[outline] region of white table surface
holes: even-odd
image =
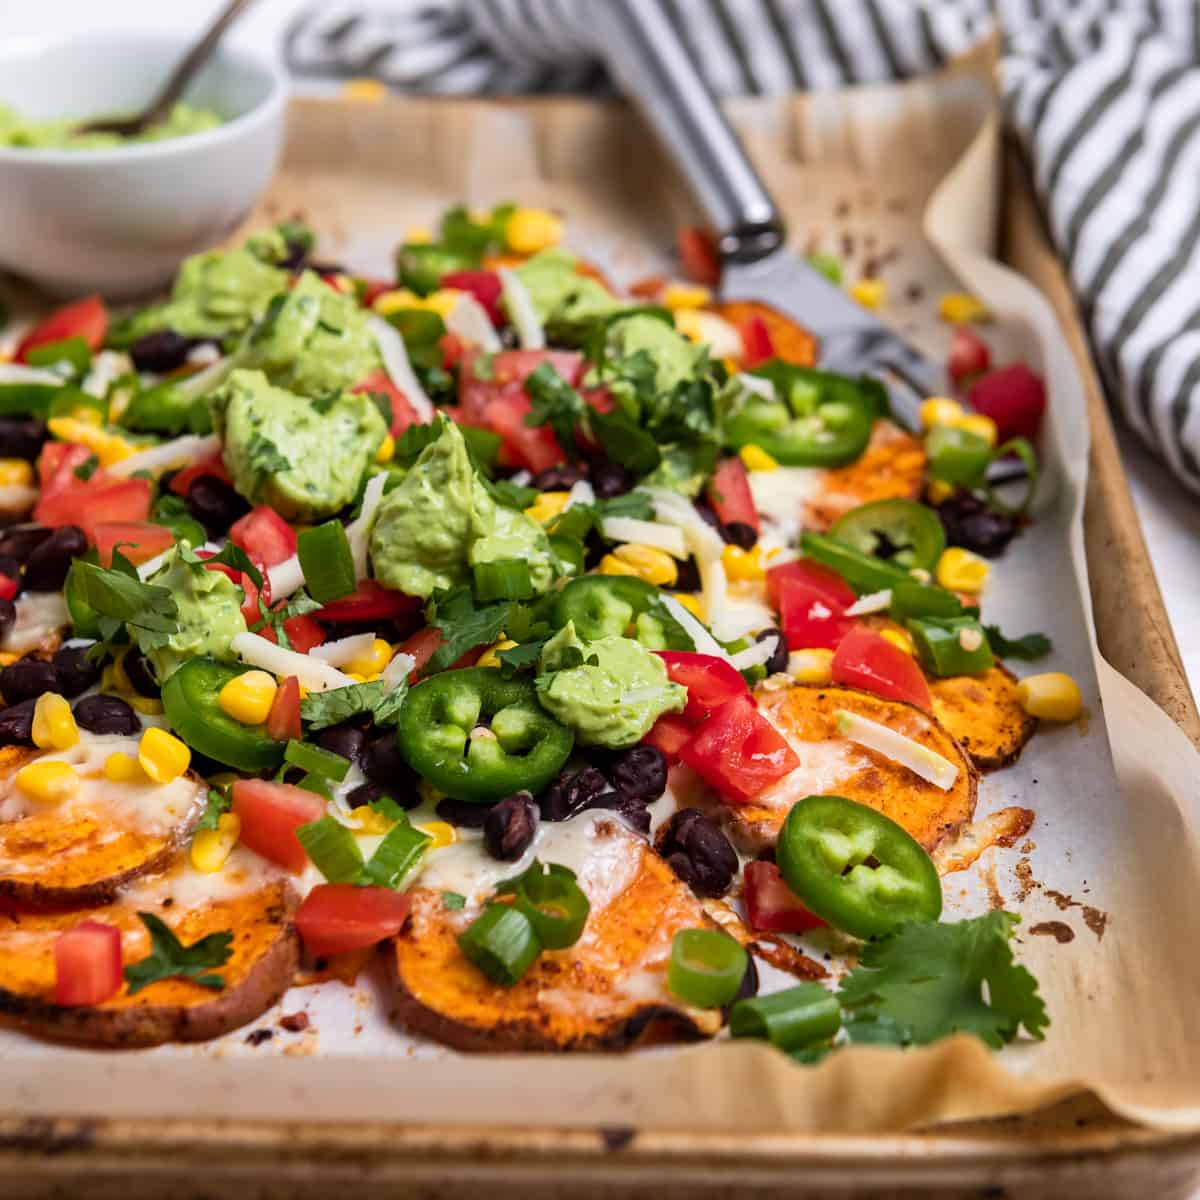
[[[1121,431],[1120,442],[1135,501],[1193,690],[1200,695],[1200,497],[1189,496],[1128,431]],[[196,29],[216,12],[223,0],[109,0],[101,5],[95,0],[41,0],[36,4],[4,4],[0,24],[0,38],[87,27],[155,29]],[[259,0],[229,36],[261,47],[276,47],[289,18],[306,5],[302,0]],[[1122,564],[1093,564],[1093,570],[1122,570]],[[364,0],[364,5],[386,6],[386,0]]]

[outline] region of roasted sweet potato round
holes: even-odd
[[[945,728],[964,748],[978,767],[987,770],[1003,767],[1016,760],[1036,729],[1038,721],[1023,710],[1017,698],[1017,678],[998,662],[989,671],[977,676],[957,676],[930,680],[934,714]]]
[[[712,310],[737,327],[754,318],[760,319],[765,326],[777,358],[797,366],[816,366],[818,346],[816,337],[803,326],[785,314],[764,303],[756,301],[730,301],[714,305]]]

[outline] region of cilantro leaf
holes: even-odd
[[[1019,918],[1014,914],[996,910],[978,918],[951,923],[911,923],[882,941],[865,945],[859,965],[842,983],[838,997],[849,1016],[847,1028],[853,1041],[883,1040],[900,1044],[925,1044],[957,1032],[973,1033],[995,1049],[1012,1040],[1022,1025],[1031,1036],[1040,1040],[1049,1020],[1034,977],[1026,968],[1014,962],[1010,939]]]
[[[231,805],[231,796],[211,787],[207,794],[206,808],[197,825],[198,830],[202,829],[215,830],[218,826],[219,817],[229,810]]]
[[[301,702],[301,717],[311,730],[320,730],[357,716],[371,713],[384,698],[385,686],[382,680],[372,680],[326,691],[309,693]]]
[[[116,623],[123,623],[151,633],[173,633],[176,629],[177,606],[168,588],[142,582],[127,559],[116,548],[113,552],[113,567],[106,568],[76,558],[71,569],[83,600],[101,617]]]
[[[986,625],[984,629],[992,652],[999,658],[1014,658],[1026,661],[1035,661],[1049,654],[1052,648],[1052,643],[1046,635],[1036,632],[1013,639],[1006,638],[999,627],[994,625]]]
[[[210,557],[199,561],[208,564],[221,564],[226,565],[246,575],[261,592],[263,582],[263,576],[260,570],[242,549],[230,540],[227,540],[220,550]]]
[[[516,673],[536,664],[545,643],[543,640],[530,642],[497,652],[497,658],[501,665],[501,671],[504,678],[510,678]]]
[[[406,681],[402,683],[385,694],[383,698],[373,706],[372,714],[374,723],[378,726],[393,726],[398,723],[400,712],[407,694],[408,687]]]
[[[130,996],[155,982],[174,977],[188,978],[201,986],[215,990],[223,990],[226,982],[220,975],[207,973],[208,969],[223,966],[230,958],[233,934],[230,930],[212,933],[185,947],[167,925],[154,914],[139,911],[138,916],[150,934],[152,952],[145,959],[125,967],[124,974]]]
[[[573,462],[578,456],[575,434],[578,427],[587,420],[588,409],[581,396],[554,368],[549,362],[542,362],[524,381],[525,390],[531,402],[531,410],[525,418],[525,425],[532,427],[549,425],[565,455]]]
[[[635,418],[618,408],[609,413],[594,413],[592,419],[592,428],[608,457],[625,466],[636,475],[645,475],[657,467],[661,459],[658,442],[650,431],[641,427]]]
[[[654,520],[655,512],[652,501],[646,493],[635,489],[635,490],[604,500],[598,500],[594,506],[599,518],[616,517],[625,517],[643,520]]]
[[[486,476],[480,475],[480,481],[493,500],[506,507],[518,510],[523,510],[533,504],[539,494],[538,489],[530,487],[524,487],[513,483],[509,480],[489,480]]]
[[[442,891],[441,896],[443,905],[447,910],[454,911],[462,910],[465,906],[466,902],[466,898],[463,894],[452,891]]]
[[[91,454],[86,460],[76,467],[73,473],[79,480],[89,481],[99,465],[99,459],[95,454]]]
[[[436,672],[450,666],[471,649],[494,643],[505,630],[514,607],[512,602],[505,601],[476,608],[469,586],[461,586],[436,594],[427,611],[428,621],[442,631],[443,642],[428,661],[429,672]]]
[[[275,443],[263,435],[255,433],[250,439],[247,446],[247,459],[252,468],[265,474],[273,475],[290,470],[292,465],[288,459],[281,453]]]

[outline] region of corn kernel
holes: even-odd
[[[886,285],[883,280],[876,278],[866,278],[855,283],[849,290],[851,298],[864,307],[872,310],[880,308],[886,301],[887,295]]]
[[[569,497],[569,491],[547,491],[540,493],[534,502],[524,510],[524,515],[544,525],[556,518],[563,512]]]
[[[81,781],[77,772],[70,764],[57,760],[31,762],[20,769],[15,776],[16,786],[33,799],[46,802],[58,802],[68,799],[78,791]]]
[[[33,469],[31,464],[23,459],[13,458],[0,459],[0,486],[31,486],[33,482]]]
[[[423,803],[433,806],[445,798],[445,794],[423,777],[417,780],[417,792]]]
[[[260,725],[266,721],[276,697],[278,686],[271,675],[261,670],[252,670],[236,676],[225,684],[218,694],[218,705],[225,714],[241,724],[250,725]]]
[[[144,773],[137,759],[126,753],[117,751],[106,757],[102,770],[104,776],[108,781],[116,783],[132,783],[136,781],[144,781]]]
[[[103,417],[99,410],[93,406],[84,404],[75,406],[69,414],[73,419],[81,421],[85,424],[95,427],[103,425]]]
[[[910,656],[915,656],[915,646],[912,638],[905,629],[888,627],[880,631],[880,636],[885,640]]]
[[[69,704],[62,695],[48,691],[37,698],[33,715],[31,736],[36,746],[46,750],[65,750],[75,745],[79,740],[79,731]]]
[[[637,543],[628,543],[618,546],[613,552],[613,556],[621,562],[631,567],[637,576],[654,585],[668,587],[675,584],[678,576],[678,569],[675,560],[664,551],[655,547]]]
[[[70,417],[56,417],[48,421],[47,428],[59,440],[82,444],[97,456],[101,466],[108,467],[134,454],[137,448],[120,436],[106,432],[85,421]]]
[[[940,318],[953,325],[984,322],[990,319],[991,313],[980,301],[970,294],[961,292],[945,293],[939,300],[938,311]]]
[[[346,663],[345,667],[347,674],[357,674],[366,677],[377,674],[387,666],[392,656],[392,647],[386,640],[376,637],[368,651]]]
[[[395,439],[390,433],[385,436],[376,453],[376,462],[383,464],[389,462],[394,458],[395,452]]]
[[[941,555],[936,566],[935,575],[937,583],[948,590],[974,594],[982,590],[990,573],[990,565],[980,557],[960,547],[949,547]]]
[[[206,829],[198,831],[193,839],[190,850],[191,865],[197,870],[206,873],[215,873],[222,868],[232,852],[240,836],[241,822],[237,813],[227,812],[219,815],[216,829]]]
[[[418,225],[409,227],[406,231],[404,239],[407,244],[430,244],[433,240],[433,234],[429,227],[425,226]]]
[[[938,479],[931,479],[926,486],[926,497],[929,503],[939,505],[952,497],[955,491],[954,485]]]
[[[159,699],[132,694],[126,697],[127,701],[135,710],[144,715],[161,715],[164,711],[163,705]]]
[[[497,668],[501,665],[498,656],[499,651],[511,649],[519,645],[515,641],[502,637],[484,652],[476,662],[476,666],[483,667]]]
[[[369,78],[347,80],[341,87],[341,95],[343,99],[362,102],[377,102],[383,99],[387,94],[387,88],[383,82],[377,79]]]
[[[765,579],[765,572],[761,560],[761,549],[756,545],[747,551],[734,544],[727,544],[722,552],[721,559],[729,581],[755,581]]]
[[[532,255],[556,244],[561,240],[563,229],[561,220],[551,212],[541,209],[521,207],[515,210],[506,222],[504,233],[508,248],[517,254]]]
[[[1082,699],[1079,688],[1071,676],[1064,673],[1050,672],[1024,678],[1019,682],[1017,690],[1018,701],[1026,713],[1038,718],[1059,722],[1074,721],[1082,712]]]
[[[967,414],[946,423],[952,426],[980,437],[987,441],[991,446],[996,446],[998,439],[998,428],[995,421],[991,418],[982,414]]]
[[[424,825],[416,826],[419,830],[432,838],[429,849],[436,849],[454,844],[459,839],[455,827],[444,821],[433,821]]]
[[[831,668],[833,657],[833,651],[826,648],[807,648],[790,653],[788,660],[788,673],[800,683],[817,684],[827,684],[831,682]]]
[[[712,296],[711,290],[704,286],[676,283],[668,283],[662,290],[660,297],[662,305],[672,311],[703,308],[710,303]]]
[[[964,409],[958,401],[948,397],[937,396],[928,398],[921,404],[919,412],[921,424],[924,431],[939,425],[952,424],[966,415]]]
[[[748,471],[775,471],[779,465],[777,460],[759,446],[751,444],[743,447],[738,454]]]
[[[613,576],[637,576],[638,572],[634,567],[618,559],[612,554],[606,554],[601,559],[596,569],[598,574]]]
[[[360,805],[353,809],[351,815],[358,823],[358,833],[373,836],[386,835],[395,823],[383,813],[372,809],[367,805]]]
[[[704,620],[705,616],[703,605],[699,596],[693,593],[686,593],[679,592],[673,593],[673,597],[678,603],[699,620]]]
[[[690,309],[681,309],[674,312],[674,322],[677,330],[692,341],[701,342],[705,341],[705,326],[700,310]],[[735,362],[734,373],[738,369]]]
[[[161,728],[151,726],[142,733],[138,748],[138,760],[142,768],[151,779],[160,784],[170,783],[184,774],[190,765],[190,751],[186,744]]]

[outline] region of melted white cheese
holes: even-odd
[[[150,910],[173,908],[180,911],[199,909],[209,904],[233,899],[257,891],[268,884],[287,877],[282,870],[241,845],[237,845],[219,872],[201,872],[192,867],[187,856],[180,856],[171,869],[161,874],[137,880],[123,890],[121,899],[132,908]],[[314,882],[325,882],[318,877]]]
[[[59,592],[34,592],[21,594],[15,602],[16,621],[0,644],[0,649],[6,652],[21,654],[37,649],[61,633],[62,629],[71,622],[63,595]]]
[[[788,808],[808,795],[836,793],[840,785],[870,762],[865,753],[846,738],[832,738],[816,742],[805,741],[798,738],[784,725],[775,719],[767,707],[760,706],[759,710],[786,739],[799,759],[799,766],[776,783],[765,789],[754,798],[754,805],[775,808]]]
[[[752,497],[762,519],[767,525],[772,545],[786,546],[794,543],[802,527],[805,505],[822,491],[825,475],[823,469],[799,467],[779,467],[772,471],[749,471],[748,476]]]

